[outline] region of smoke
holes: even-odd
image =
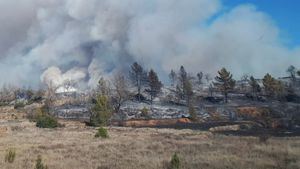
[[[101,76],[108,76],[116,71],[125,71],[133,61],[138,61],[148,68],[155,68],[163,78],[172,69],[178,69],[179,65],[184,65],[188,71],[195,72],[203,71],[213,74],[222,67],[227,67],[237,78],[246,72],[261,77],[267,72],[277,76],[285,75],[285,69],[291,64],[300,68],[300,47],[291,48],[284,44],[286,39],[282,38],[280,29],[268,14],[257,10],[255,6],[248,4],[243,4],[227,11],[220,0],[191,0],[187,1],[165,0],[71,0],[26,0],[20,1],[0,0],[0,85],[7,84],[36,87],[41,83],[55,83],[59,85],[66,79],[76,81],[93,87]]]
[[[83,80],[86,76],[86,74],[85,69],[75,68],[73,68],[64,73],[62,73],[60,69],[56,67],[49,67],[41,76],[41,81],[47,85],[57,87],[65,83],[72,82],[79,82]]]

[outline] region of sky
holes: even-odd
[[[274,21],[281,29],[281,35],[286,41],[285,43],[291,48],[296,46],[300,44],[300,1],[298,0],[223,0],[224,6],[225,4],[224,10],[228,10],[234,7],[235,6],[245,3],[254,4],[258,9],[259,10],[263,11],[272,17]]]
[[[95,86],[101,77],[108,78],[119,72],[127,72],[131,64],[136,61],[143,65],[146,70],[154,69],[159,75],[163,82],[167,82],[170,69],[177,71],[181,65],[185,66],[187,71],[193,74],[200,72],[209,73],[213,77],[222,67],[226,67],[236,79],[247,73],[261,79],[267,72],[276,77],[287,75],[286,70],[292,63],[298,70],[300,67],[300,25],[298,8],[300,1],[273,0],[151,0],[15,0],[0,0],[0,86],[10,84],[20,86],[27,86],[36,87],[50,83],[58,86],[69,80],[75,81],[82,86],[90,88]]]

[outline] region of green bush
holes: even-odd
[[[104,138],[108,138],[109,137],[107,129],[106,129],[102,127],[100,127],[95,135],[95,137],[99,138],[98,137]]]
[[[10,104],[6,102],[0,102],[0,108],[2,106],[6,106]]]
[[[150,119],[149,115],[149,111],[145,106],[141,111],[141,116],[148,119],[149,117]]]
[[[53,117],[49,115],[43,115],[38,117],[36,122],[36,126],[40,128],[55,128],[59,126],[56,118]]]
[[[170,164],[171,166],[170,165],[171,169],[179,169],[180,167],[180,160],[176,152],[172,157]]]
[[[92,113],[90,119],[90,125],[95,126],[105,126],[107,125],[109,120],[111,117],[112,113],[111,112],[111,108],[108,99],[105,95],[100,95],[95,99],[95,103],[91,111]]]
[[[44,165],[42,161],[42,159],[40,155],[38,155],[36,162],[35,169],[48,169],[47,165]]]
[[[16,102],[14,106],[14,109],[22,108],[25,107],[25,103],[20,101],[18,102]]]
[[[5,156],[5,162],[12,163],[14,162],[16,155],[16,153],[14,149],[8,149]]]
[[[59,124],[56,118],[52,116],[40,109],[35,118],[37,119],[35,119],[36,123],[36,126],[40,128],[54,128],[59,127]]]
[[[194,107],[193,106],[189,106],[189,111],[188,109],[189,113],[189,116],[190,114],[189,119],[192,121],[197,121],[198,117],[197,119],[197,115]]]

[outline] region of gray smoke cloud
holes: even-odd
[[[0,0],[0,85],[7,84],[36,87],[41,83],[46,83],[50,80],[58,84],[67,79],[83,82],[88,86],[94,87],[100,76],[108,76],[116,71],[126,70],[133,61],[141,62],[145,67],[156,69],[163,77],[172,69],[178,69],[179,65],[184,65],[191,72],[205,71],[213,74],[222,67],[226,67],[238,77],[246,72],[261,77],[267,72],[277,76],[285,75],[285,69],[291,64],[300,67],[300,47],[291,48],[287,47],[280,35],[280,29],[268,15],[258,10],[251,4],[242,4],[230,10],[225,10],[220,0],[188,0],[184,1],[170,0],[41,0]]]

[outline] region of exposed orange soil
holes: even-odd
[[[131,120],[120,122],[115,122],[114,125],[122,126],[127,127],[151,127],[165,125],[174,125],[180,123],[191,123],[191,121],[187,118],[181,118],[177,119],[161,119],[143,120]]]

